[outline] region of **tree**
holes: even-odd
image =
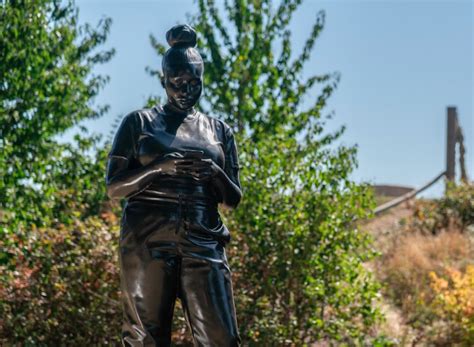
[[[108,62],[114,53],[113,49],[98,52],[97,48],[105,42],[111,23],[110,19],[101,20],[96,29],[88,24],[78,26],[78,11],[72,1],[47,0],[24,1],[20,0],[6,0],[0,4],[0,113],[0,209],[7,218],[9,229],[21,221],[41,225],[58,218],[58,206],[64,203],[56,193],[65,187],[76,191],[75,203],[97,204],[96,196],[103,185],[87,189],[91,179],[96,177],[103,171],[93,167],[98,165],[96,158],[84,154],[98,144],[100,138],[76,135],[76,146],[59,144],[54,138],[83,120],[99,117],[107,110],[107,106],[95,107],[92,101],[109,78],[93,74],[93,69],[96,64]]]
[[[323,117],[323,109],[341,79],[337,72],[303,79],[303,69],[325,24],[325,11],[319,11],[301,53],[295,56],[292,50],[289,22],[302,0],[282,0],[275,10],[270,0],[244,0],[226,1],[220,11],[213,0],[198,0],[199,11],[191,20],[198,33],[198,46],[205,58],[204,97],[200,107],[234,126],[239,146],[242,184],[245,196],[237,210],[224,214],[234,237],[229,250],[234,276],[238,318],[243,338],[254,343],[283,344],[322,341],[362,342],[370,338],[370,330],[380,316],[374,305],[378,286],[362,265],[374,255],[368,236],[356,227],[355,221],[370,216],[375,203],[367,184],[356,184],[348,176],[356,166],[357,147],[335,146],[335,142],[344,133],[345,125],[332,133],[324,133],[326,121],[332,114]],[[161,56],[167,48],[151,35],[151,44]],[[302,101],[307,94],[313,101],[309,108],[303,108]],[[315,97],[312,89],[321,86],[321,93]]]
[[[117,243],[119,224],[113,213],[101,213],[105,199],[105,166],[107,150],[100,143],[101,137],[83,132],[75,136],[73,143],[61,144],[54,138],[83,120],[100,117],[108,108],[93,106],[93,99],[107,81],[107,77],[94,75],[92,70],[96,64],[108,62],[115,50],[96,51],[105,41],[111,23],[110,19],[103,19],[95,29],[89,25],[78,26],[78,11],[72,1],[46,0],[7,0],[0,3],[0,250],[0,345],[92,345],[119,344],[121,317],[119,298],[118,256]]]

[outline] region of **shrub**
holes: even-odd
[[[446,323],[446,330],[443,335],[448,336],[450,343],[458,343],[466,346],[470,346],[474,345],[474,263],[466,267],[465,271],[460,271],[454,268],[447,268],[444,275],[439,275],[435,272],[430,272],[431,286],[434,291],[435,295],[432,305],[438,317]]]
[[[5,345],[13,342],[25,345],[36,345],[40,344],[52,346],[69,345],[96,345],[117,344],[122,320],[122,314],[119,302],[119,284],[117,252],[118,224],[113,214],[104,214],[103,218],[91,217],[83,222],[77,219],[69,225],[60,224],[55,227],[33,228],[12,233],[0,240],[0,248],[5,251],[6,258],[0,268],[0,314],[2,318],[0,325],[0,344]]]
[[[444,230],[448,230],[452,229],[464,231],[469,227],[474,225],[474,184],[463,182],[459,184],[452,182],[447,182],[446,194],[440,199],[428,201],[424,200],[419,200],[415,205],[413,217],[409,223],[409,227],[418,231],[428,233],[435,234]]]

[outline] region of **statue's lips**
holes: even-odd
[[[191,98],[187,99],[189,98],[178,98],[177,101],[181,104],[185,105],[189,105],[194,103],[194,100]]]

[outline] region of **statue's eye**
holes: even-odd
[[[170,79],[170,81],[174,86],[179,87],[181,86],[183,82],[182,83],[182,79],[178,78],[174,78]]]
[[[200,82],[198,79],[194,79],[190,81],[190,84],[193,86],[197,86]]]

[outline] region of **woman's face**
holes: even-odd
[[[198,101],[202,91],[202,66],[199,64],[186,64],[176,67],[168,67],[165,72],[164,81],[163,85],[166,91],[169,103],[182,110],[187,110],[193,107]]]

